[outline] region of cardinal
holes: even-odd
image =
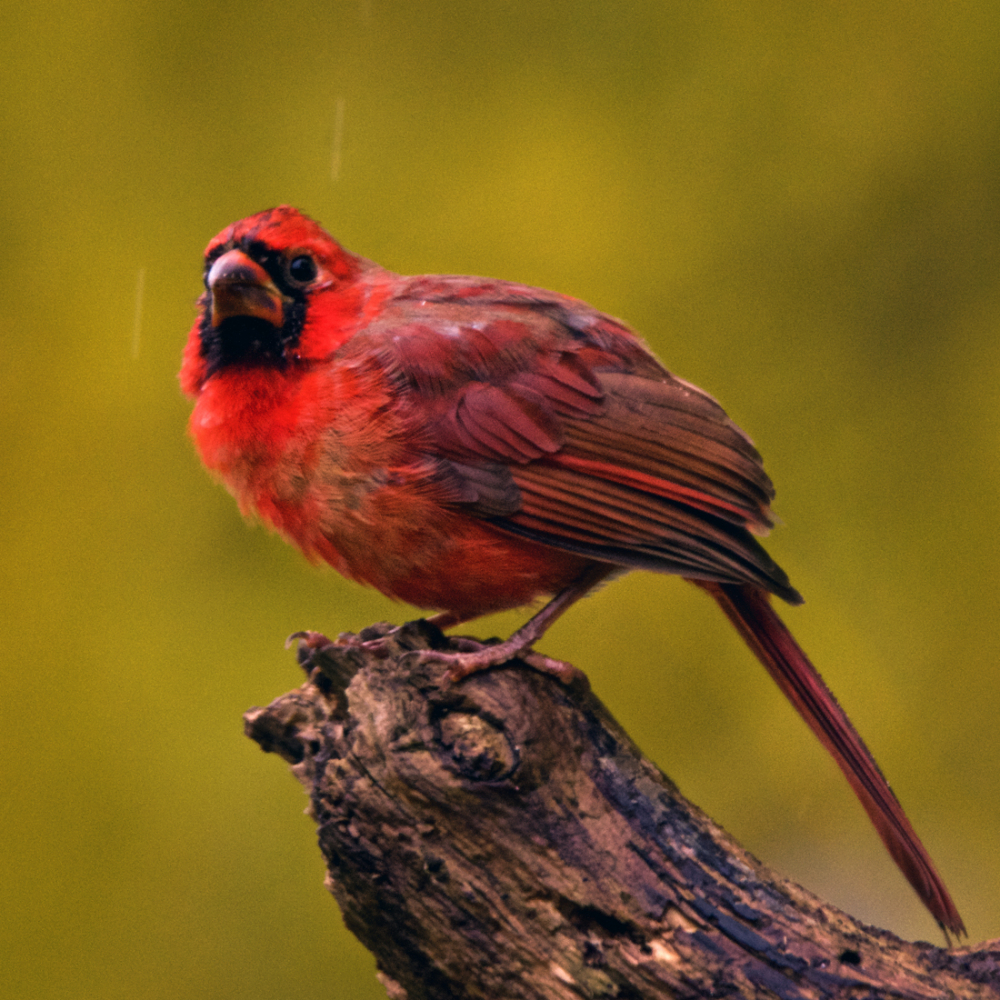
[[[772,606],[772,596],[794,605],[803,599],[757,540],[771,529],[774,490],[752,443],[708,393],[669,373],[628,326],[577,299],[524,285],[475,277],[398,275],[344,249],[322,227],[292,207],[282,206],[238,221],[211,240],[204,255],[205,290],[183,354],[180,385],[195,402],[189,428],[203,462],[232,492],[244,514],[260,516],[307,555],[392,598],[432,611],[441,628],[548,598],[541,610],[504,643],[434,656],[448,660],[452,680],[526,654],[556,618],[599,583],[636,568],[678,575],[708,592],[838,764],[900,869],[945,933],[965,934],[964,923],[924,847],[860,736]]]

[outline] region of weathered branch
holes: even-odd
[[[516,662],[447,687],[440,667],[407,663],[407,651],[446,641],[434,627],[414,622],[383,641],[381,652],[346,642],[312,653],[310,681],[266,708],[247,713],[247,731],[264,749],[284,756],[310,795],[329,882],[349,927],[374,954],[391,998],[511,998],[810,997],[1000,998],[1000,941],[980,950],[943,950],[864,926],[762,866],[697,809],[641,754],[582,680],[567,687]]]

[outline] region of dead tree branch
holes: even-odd
[[[407,663],[407,652],[447,641],[427,623],[413,623],[383,641],[381,650],[343,642],[311,654],[310,679],[303,687],[247,715],[247,733],[265,749],[285,758],[310,795],[329,882],[348,926],[376,956],[383,983],[394,1000],[713,997],[844,998],[1000,998],[1000,944],[950,951],[905,941],[863,925],[765,868],[699,811],[641,754],[582,680],[567,687],[515,661],[448,687],[440,667]],[[389,631],[381,627],[362,634],[366,640]]]

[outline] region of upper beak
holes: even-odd
[[[236,316],[259,318],[280,329],[284,322],[284,298],[265,270],[241,251],[235,249],[225,253],[214,262],[208,274],[207,282],[211,295],[211,322],[215,328],[225,319]]]

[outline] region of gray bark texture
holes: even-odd
[[[394,632],[382,625],[318,649],[299,649],[310,679],[299,689],[245,715],[247,732],[264,750],[282,755],[308,793],[332,892],[349,928],[376,957],[380,978],[392,1000],[647,998],[988,998],[1000,1000],[1000,942],[949,951],[924,943],[910,943],[860,923],[768,870],[688,801],[638,750],[581,678],[566,685],[517,661],[449,685],[439,663],[414,663],[413,650],[449,645],[435,627],[418,621]]]

